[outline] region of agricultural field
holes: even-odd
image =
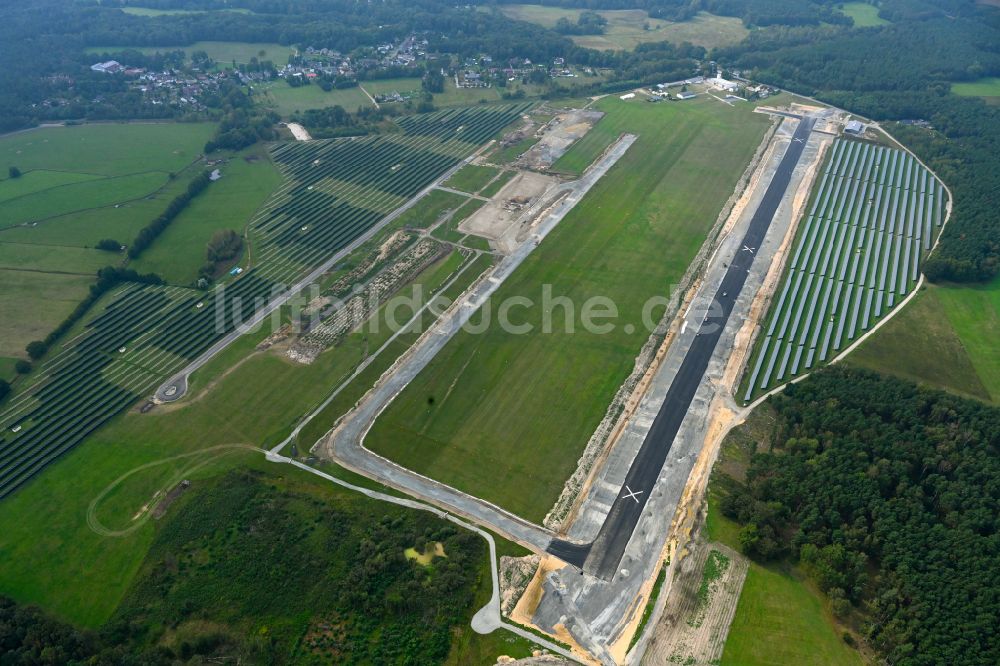
[[[462,330],[384,412],[367,437],[366,446],[404,466],[499,505],[530,520],[540,521],[557,497],[578,458],[650,333],[639,324],[642,306],[651,295],[666,295],[686,270],[765,133],[768,121],[749,106],[731,107],[707,99],[688,104],[629,104],[610,96],[596,106],[607,114],[594,129],[613,137],[627,131],[639,134],[636,143],[493,296],[494,304],[514,295],[530,297],[537,305],[524,311],[523,320],[535,326],[531,333],[517,336],[491,324],[479,335]],[[619,314],[612,333],[603,334],[564,330],[562,313],[556,313],[552,333],[542,333],[539,302],[543,284],[552,285],[552,297],[565,296],[578,305],[597,293],[614,301]]]
[[[18,167],[22,174],[19,178],[0,180],[0,243],[8,239],[7,231],[20,226],[36,230],[63,216],[88,210],[126,205],[151,195],[169,183],[171,174],[176,174],[199,158],[203,147],[213,129],[213,124],[136,123],[132,124],[98,124],[37,129],[0,138],[0,157],[6,166]],[[102,237],[103,229],[86,228],[67,235],[65,229],[59,231],[60,245],[92,246]],[[23,232],[18,241],[31,242]]]
[[[581,47],[603,50],[631,50],[641,43],[667,41],[678,44],[686,41],[698,46],[710,48],[732,45],[742,40],[749,32],[738,18],[717,16],[706,12],[700,12],[688,21],[674,22],[652,18],[643,10],[602,10],[597,12],[609,22],[603,35],[575,35],[569,37]],[[501,11],[511,18],[537,24],[549,28],[554,27],[559,19],[565,18],[575,24],[582,10],[527,4],[510,4],[500,6]]]
[[[890,22],[878,16],[879,8],[875,5],[864,2],[851,2],[843,4],[839,9],[842,13],[850,17],[854,20],[854,26],[858,28],[877,27],[890,24]]]
[[[231,66],[233,62],[240,64],[248,64],[253,56],[262,61],[269,60],[279,67],[288,63],[288,57],[296,52],[295,48],[274,43],[199,41],[186,46],[159,46],[143,47],[121,46],[89,46],[85,51],[92,54],[116,53],[126,50],[135,50],[147,54],[180,50],[188,56],[195,51],[205,51],[209,57],[221,66]]]
[[[293,87],[280,79],[263,84],[259,84],[254,88],[259,102],[272,109],[286,119],[298,111],[339,106],[352,113],[363,107],[371,107],[371,101],[358,86],[341,89],[336,89],[326,92],[318,85],[313,84]]]
[[[0,498],[6,496],[73,447],[267,303],[277,292],[352,242],[513,121],[527,108],[522,105],[446,111],[399,119],[403,133],[362,139],[298,142],[277,145],[272,156],[286,180],[249,224],[254,251],[253,265],[237,279],[210,292],[166,286],[127,286],[63,349],[51,355],[42,369],[42,379],[9,401],[0,416]]]
[[[65,318],[88,293],[90,285],[94,282],[93,274],[67,274],[52,272],[38,272],[16,269],[0,268],[0,310],[4,313],[21,313],[17,316],[5,316],[0,319],[0,356],[11,358],[26,358],[25,346],[32,341],[43,338]]]
[[[122,261],[119,254],[93,249],[99,240],[109,237],[123,243],[131,242],[138,230],[155,218],[189,180],[188,174],[213,130],[212,124],[136,123],[49,127],[0,137],[0,158],[4,177],[10,165],[21,170],[21,177],[0,180],[0,268],[6,277],[0,281],[0,299],[6,312],[18,312],[18,317],[5,317],[0,338],[0,356],[22,356],[26,343],[43,337],[64,319],[85,294],[98,268]]]
[[[206,262],[205,247],[216,230],[229,229],[242,233],[248,222],[268,196],[281,184],[281,175],[272,162],[266,150],[261,147],[255,147],[233,155],[217,167],[222,177],[195,199],[171,224],[155,243],[136,260],[128,265],[140,273],[154,272],[172,284],[191,285],[197,280],[199,268]]]
[[[838,138],[825,164],[823,175],[813,193],[811,207],[799,227],[794,251],[749,365],[744,401],[826,362],[886,316],[911,292],[919,276],[920,260],[930,248],[944,217],[946,195],[940,183],[907,152],[866,143]]]

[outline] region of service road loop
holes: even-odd
[[[380,482],[464,516],[539,552],[543,552],[551,542],[553,534],[499,507],[416,473],[372,452],[363,446],[364,437],[380,414],[445,345],[472,317],[480,305],[488,299],[615,163],[621,158],[636,139],[636,135],[624,134],[578,180],[556,186],[539,200],[537,209],[529,213],[541,217],[530,237],[499,263],[487,279],[482,280],[431,327],[340,423],[316,446],[319,452],[346,467]]]

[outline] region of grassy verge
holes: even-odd
[[[382,415],[366,439],[368,447],[412,469],[496,503],[531,520],[540,520],[554,501],[615,392],[633,367],[635,356],[649,335],[642,323],[642,309],[650,297],[668,295],[668,286],[680,280],[762,137],[768,123],[748,109],[705,102],[688,105],[627,104],[608,97],[599,105],[607,114],[597,125],[604,137],[615,137],[628,130],[640,135],[636,143],[501,288],[492,301],[500,304],[509,296],[525,296],[539,303],[543,285],[552,285],[551,297],[567,297],[577,311],[590,296],[608,296],[619,313],[610,332],[586,332],[574,313],[572,333],[563,324],[564,308],[555,308],[551,333],[543,332],[541,307],[519,309],[511,319],[534,326],[530,334],[518,335],[491,323],[482,334],[460,332]]]
[[[630,642],[628,650],[631,650],[642,635],[650,617],[655,607],[661,590],[666,578],[669,563],[662,566],[654,584],[650,597],[646,602],[640,622]]]

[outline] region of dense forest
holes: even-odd
[[[114,617],[98,631],[81,631],[0,595],[0,664],[42,664],[307,663],[442,664],[451,649],[453,628],[469,621],[486,551],[482,538],[442,522],[429,514],[388,508],[383,512],[371,502],[339,501],[319,493],[288,488],[274,477],[243,469],[209,481],[200,481],[177,500],[176,514],[163,519],[139,577]],[[403,557],[407,547],[423,552],[439,542],[444,553],[425,565]]]
[[[833,610],[844,618],[855,606],[863,611],[868,642],[891,664],[911,666],[952,665],[988,665],[1000,663],[1000,577],[996,576],[1000,549],[1000,409],[864,371],[831,367],[786,390],[769,401],[778,414],[770,449],[753,454],[744,485],[737,485],[721,504],[724,513],[745,525],[740,535],[742,549],[762,560],[789,555],[798,560],[831,599]]]

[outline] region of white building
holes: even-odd
[[[715,77],[708,80],[707,82],[714,87],[725,92],[736,92],[740,86],[734,81],[730,81],[720,77]]]
[[[636,97],[635,93],[626,93],[628,94],[621,95],[620,98],[622,100],[628,100]]]
[[[859,135],[864,133],[865,127],[860,121],[856,120],[850,120],[845,126],[845,132],[847,133]]]
[[[91,70],[96,72],[109,73],[111,74],[116,73],[122,69],[122,65],[118,62],[113,60],[95,64],[91,66]]]

